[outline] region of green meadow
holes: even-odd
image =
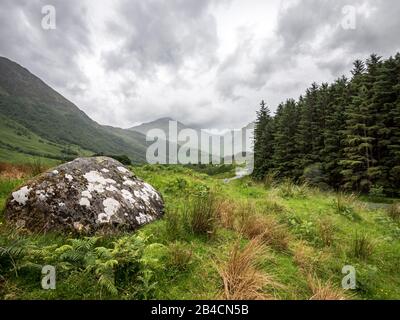
[[[400,299],[400,210],[394,199],[387,200],[385,204],[370,203],[371,198],[318,190],[305,185],[296,185],[289,181],[257,182],[248,177],[227,183],[223,180],[234,175],[233,168],[209,171],[195,167],[151,165],[130,167],[134,174],[151,184],[162,193],[166,206],[164,218],[145,226],[133,233],[119,235],[107,234],[90,237],[75,235],[33,234],[22,228],[16,229],[8,226],[0,213],[0,299],[322,299]],[[28,173],[18,179],[2,176],[0,183],[0,209],[3,213],[6,199],[12,191],[31,177]],[[41,270],[44,265],[53,265],[56,269],[56,290],[44,290],[41,286]],[[343,266],[353,266],[356,272],[356,289],[342,290]]]

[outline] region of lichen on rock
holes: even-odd
[[[24,222],[24,227],[32,231],[47,232],[51,231],[62,232],[75,232],[91,234],[104,230],[134,230],[143,225],[161,217],[164,209],[164,204],[161,195],[150,185],[138,178],[129,170],[116,160],[106,157],[96,157],[92,158],[79,158],[71,162],[59,166],[35,178],[19,189],[12,193],[6,204],[5,218],[11,223]]]

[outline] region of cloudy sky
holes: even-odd
[[[264,98],[273,111],[281,100],[298,97],[314,80],[319,83],[333,80],[349,71],[353,60],[366,57],[374,52],[386,57],[400,51],[400,1],[395,0],[153,0],[97,1],[93,0],[0,0],[0,54],[23,65],[73,102],[99,123],[122,127],[126,127],[168,116],[189,124],[204,128],[238,128],[253,120],[260,100]],[[42,29],[42,8],[46,5],[53,5],[56,10],[56,30]]]

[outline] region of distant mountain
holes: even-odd
[[[247,125],[241,129],[241,133],[243,137],[242,141],[238,137],[240,136],[237,129],[233,141],[231,136],[227,133],[219,135],[207,132],[208,137],[217,138],[221,138],[221,145],[224,141],[223,139],[229,143],[231,143],[234,149],[232,153],[228,157],[235,154],[237,159],[237,154],[241,151],[243,152],[252,153],[253,149],[253,140],[254,122]],[[177,121],[177,133],[184,129],[191,129],[197,132],[199,138],[200,136],[201,130],[197,128],[192,128],[188,126],[183,123],[173,119],[169,117],[165,117],[130,128],[129,130],[141,133],[145,135],[152,129],[161,129],[166,135],[168,141],[169,137],[169,125],[170,121]],[[193,142],[189,145],[194,149],[198,149],[209,154],[209,150],[201,150],[201,148],[196,142],[190,141]],[[250,135],[246,138],[245,134],[246,130],[250,130]],[[178,144],[182,145],[183,141]]]
[[[22,153],[48,156],[56,158],[66,155],[102,153],[107,154],[125,154],[135,162],[145,162],[146,140],[144,135],[140,133],[101,125],[91,119],[80,109],[46,84],[40,79],[18,64],[4,57],[0,57],[0,133],[7,132],[8,140],[4,135],[0,135],[0,148],[4,150]],[[28,147],[25,140],[34,137],[38,143],[34,149]],[[43,151],[43,144],[48,145],[55,144],[51,153]],[[44,142],[39,144],[39,140]]]
[[[181,130],[189,128],[185,125],[184,124],[169,117],[165,117],[150,122],[144,123],[134,127],[130,128],[129,129],[129,130],[138,132],[143,134],[146,135],[149,130],[156,129],[160,129],[164,131],[168,138],[169,126],[169,122],[172,121],[176,121],[177,123],[177,128],[179,133]]]

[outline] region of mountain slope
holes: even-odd
[[[176,121],[177,123],[177,128],[179,133],[181,130],[189,128],[187,126],[180,122],[168,117],[164,117],[166,118],[162,118],[149,122],[140,124],[140,125],[130,128],[129,129],[129,130],[141,133],[145,135],[146,135],[149,130],[154,129],[160,129],[164,131],[168,138],[169,132],[169,122],[172,121]]]
[[[91,119],[80,109],[27,70],[16,63],[4,57],[0,57],[0,109],[3,116],[16,122],[40,137],[61,145],[76,145],[93,153],[116,154],[127,154],[134,162],[142,162],[145,158],[146,145],[145,136],[141,134],[133,135],[131,131],[102,126]],[[13,143],[18,147],[18,140]],[[0,122],[1,127],[5,125]]]

